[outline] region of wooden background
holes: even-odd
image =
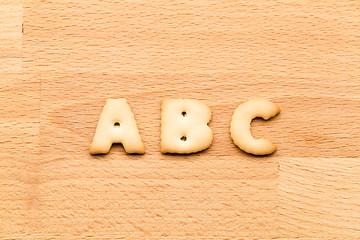
[[[2,239],[237,239],[360,239],[360,2],[344,0],[314,1],[266,0],[244,1],[177,0],[173,1],[116,0],[0,0],[0,231]],[[160,124],[160,100],[165,97],[201,99],[212,108],[213,116],[210,125],[214,134],[213,145],[206,151],[189,156],[162,155],[159,148]],[[119,145],[113,147],[109,155],[93,157],[88,152],[98,118],[106,99],[125,97],[132,108],[147,151],[143,156],[127,155]],[[229,124],[234,108],[251,97],[266,97],[281,106],[282,113],[270,121],[254,120],[253,125],[254,137],[267,136],[277,144],[279,150],[269,157],[253,157],[242,152],[231,142]]]

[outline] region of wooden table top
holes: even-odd
[[[360,235],[360,2],[346,0],[312,1],[278,0],[233,1],[189,0],[164,1],[66,0],[0,0],[0,147],[0,239],[288,239],[358,239]],[[160,153],[160,102],[163,97],[200,99],[212,109],[213,114],[210,126],[214,134],[213,144],[208,150],[192,155],[164,155]],[[90,156],[89,148],[105,99],[126,97],[133,111],[146,148],[146,154],[141,156],[127,155],[121,145],[115,145],[107,156]],[[270,121],[254,120],[251,128],[255,137],[266,136],[278,146],[277,153],[264,157],[255,157],[244,153],[233,144],[228,130],[233,111],[241,103],[253,97],[265,97],[280,105],[282,112]]]

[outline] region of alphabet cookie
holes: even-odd
[[[113,143],[122,143],[124,148],[127,153],[135,153],[142,154],[145,152],[145,148],[140,136],[135,120],[133,113],[125,98],[119,99],[108,99],[104,107],[99,119],[95,135],[91,144],[90,149],[90,154],[104,154],[108,153]]]
[[[210,122],[211,116],[211,111],[209,107],[201,101],[192,99],[163,99],[161,107],[161,153],[173,153],[186,154],[198,152],[208,148],[211,144],[213,139],[213,135],[211,130],[207,124]]]
[[[262,117],[265,121],[276,115],[280,112],[280,108],[275,104],[265,99],[255,99],[246,102],[238,106],[234,112],[232,118],[230,130],[231,136],[236,146],[248,153],[256,155],[265,155],[270,154],[276,151],[277,147],[270,140],[262,138],[258,139],[254,139],[252,135],[251,136],[250,126],[252,119],[258,117]]]

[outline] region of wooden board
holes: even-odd
[[[15,1],[0,0],[0,93],[1,104],[0,141],[2,150],[0,154],[0,235],[2,239],[280,239],[356,239],[360,237],[360,3],[356,1],[220,1],[200,0],[196,1],[34,0]],[[213,145],[207,150],[197,154],[182,156],[161,154],[159,150],[160,122],[160,100],[165,97],[201,99],[212,108],[213,115],[210,125],[214,134]],[[92,157],[88,152],[98,118],[106,99],[126,97],[133,111],[146,147],[146,154],[142,156],[127,155],[119,144],[113,147],[109,155]],[[277,153],[266,157],[253,157],[242,152],[233,144],[229,134],[229,125],[232,114],[237,105],[253,97],[265,97],[280,105],[282,113],[270,121],[254,120],[252,131],[255,137],[266,136],[278,145]]]

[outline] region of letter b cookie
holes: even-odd
[[[211,116],[211,110],[207,105],[198,100],[188,99],[163,99],[161,107],[162,110],[161,115],[161,153],[172,153],[187,154],[201,151],[207,148],[211,145],[213,137],[211,129],[206,125],[210,122]]]

